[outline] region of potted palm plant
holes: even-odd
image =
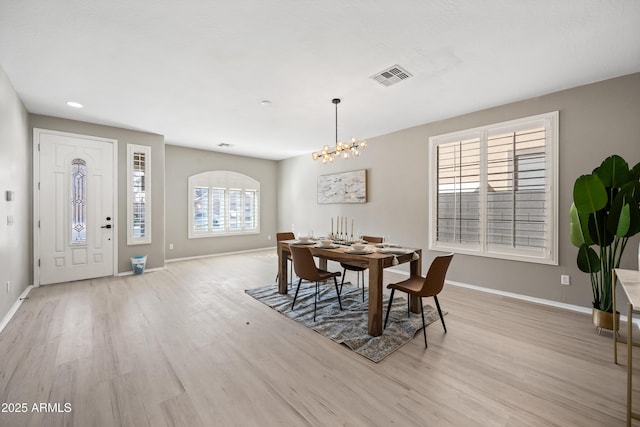
[[[580,270],[590,275],[593,297],[593,319],[596,327],[613,330],[613,308],[612,303],[613,269],[619,267],[620,260],[630,237],[640,232],[640,162],[631,169],[626,161],[616,154],[607,158],[592,173],[578,177],[575,182],[573,192],[573,203],[570,209],[570,236],[572,244],[578,247],[577,264]]]

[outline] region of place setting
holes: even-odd
[[[371,246],[360,242],[356,242],[351,244],[349,248],[344,253],[359,255],[364,255],[374,253],[375,251]]]
[[[317,241],[313,239],[312,235],[305,235],[307,236],[299,235],[296,240],[290,244],[299,245],[316,245]]]

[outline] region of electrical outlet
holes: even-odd
[[[271,235],[268,235],[268,240],[271,240],[272,236],[271,238]]]
[[[173,250],[174,248],[174,247],[173,243],[170,243],[169,246],[169,250]]]
[[[7,281],[6,286],[6,292],[9,293],[10,291],[11,284],[10,281]]]
[[[564,285],[570,285],[570,276],[568,275],[561,275],[561,284]]]

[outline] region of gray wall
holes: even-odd
[[[310,155],[284,160],[279,163],[278,188],[278,230],[294,229],[303,232],[312,228],[316,234],[329,232],[331,216],[342,215],[355,219],[356,230],[368,235],[390,235],[393,241],[426,250],[428,239],[428,206],[427,193],[428,171],[428,140],[431,136],[556,110],[560,110],[559,161],[560,186],[559,201],[559,266],[552,266],[456,254],[447,279],[474,285],[587,307],[591,307],[591,291],[588,276],[580,272],[575,265],[576,248],[571,245],[568,236],[568,210],[571,204],[573,183],[578,175],[588,173],[610,154],[619,154],[633,166],[640,161],[640,73],[546,95],[437,122],[430,123],[371,139],[359,159],[339,160],[329,165],[313,162]],[[316,182],[318,175],[367,168],[369,202],[361,205],[318,205],[316,201]],[[625,268],[637,268],[638,235],[629,244],[621,265]],[[560,274],[570,274],[572,281],[570,286],[560,285]],[[423,272],[436,254],[425,251]]]
[[[166,251],[167,259],[173,259],[247,250],[275,246],[275,240],[277,213],[277,180],[277,165],[275,161],[258,159],[216,152],[166,145]],[[225,170],[245,174],[259,181],[261,185],[260,198],[260,234],[188,239],[188,177],[203,171]],[[173,244],[173,250],[169,249],[169,244]]]
[[[0,320],[4,317],[23,291],[32,283],[31,238],[31,148],[28,125],[28,114],[2,67],[0,65]],[[6,201],[5,194],[7,190],[15,192],[14,201]],[[8,225],[7,216],[13,216],[13,225]],[[7,282],[10,282],[10,288],[7,292]]]
[[[165,233],[164,220],[165,216],[164,187],[165,176],[164,167],[164,137],[160,135],[129,130],[113,127],[32,114],[29,118],[29,124],[31,128],[40,128],[114,139],[118,140],[118,193],[119,201],[117,209],[118,215],[118,272],[124,272],[131,271],[130,257],[138,255],[147,255],[146,269],[163,267],[165,259],[164,249]],[[126,144],[146,145],[151,147],[152,197],[152,244],[127,246],[126,229],[127,194],[126,183]]]

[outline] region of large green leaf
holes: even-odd
[[[629,231],[631,223],[630,215],[630,205],[627,203],[623,205],[623,206],[620,212],[618,224],[615,234],[621,238],[626,236]]]
[[[640,223],[640,213],[636,199],[633,196],[635,192],[635,185],[640,183],[628,183],[618,192],[611,204],[611,208],[607,220],[607,230],[621,238],[631,236],[635,234],[639,231]]]
[[[589,218],[594,215],[581,215],[577,210],[575,204],[572,204],[569,214],[570,220],[570,240],[574,246],[579,247],[585,243],[590,246],[594,244],[596,239],[592,237],[589,231]]]
[[[600,271],[601,267],[600,263],[600,259],[597,253],[590,247],[583,243],[578,252],[577,260],[577,264],[580,270],[586,273],[596,273]]]
[[[600,179],[595,175],[581,175],[575,182],[573,192],[574,203],[577,209],[580,214],[589,214],[597,211],[605,207],[608,200],[608,196],[605,187]]]
[[[570,210],[569,214],[570,220],[570,239],[573,245],[579,248],[583,244],[585,243],[585,240],[578,212],[574,204],[572,204]]]
[[[621,157],[617,155],[612,155],[603,161],[598,170],[597,174],[606,188],[615,188],[620,187],[625,183],[629,181],[630,173],[628,163]]]

